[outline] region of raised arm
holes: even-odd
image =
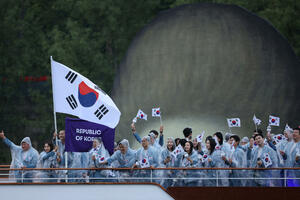
[[[141,138],[136,131],[136,129],[134,123],[132,123],[131,126],[132,133],[137,141],[140,143],[141,143]]]
[[[21,147],[16,145],[6,137],[3,130],[0,132],[0,139],[3,139],[1,140],[5,143],[4,144],[8,146],[9,148],[14,150],[15,149],[20,149]]]
[[[164,139],[163,141],[164,137],[163,134],[164,128],[161,124],[160,128],[160,132],[159,141],[160,146],[163,146],[164,144]]]

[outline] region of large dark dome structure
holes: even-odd
[[[233,128],[232,132],[242,135],[250,136],[255,128],[252,119],[254,114],[264,122],[260,127],[265,132],[269,114],[281,117],[281,124],[279,128],[272,128],[275,133],[282,131],[286,122],[293,126],[300,123],[300,92],[300,66],[299,61],[286,39],[268,22],[238,6],[207,3],[180,6],[161,13],[134,38],[120,67],[114,83],[113,94],[113,99],[122,112],[121,120],[117,130],[116,139],[126,138],[133,139],[130,135],[130,123],[139,108],[148,113],[150,119],[146,121],[139,120],[136,126],[141,135],[145,134],[151,129],[160,127],[159,118],[151,118],[151,108],[161,106],[162,118],[166,136],[182,137],[182,130],[186,127],[192,127],[194,136],[205,130],[207,135],[219,130],[228,133],[226,118],[235,117],[241,117],[242,128]]]

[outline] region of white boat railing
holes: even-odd
[[[223,186],[231,186],[222,182],[228,180],[229,182],[240,181],[241,185],[237,186],[250,186],[245,182],[258,181],[269,181],[270,185],[268,186],[285,187],[289,186],[288,182],[291,181],[296,180],[300,182],[300,168],[151,168],[74,168],[30,168],[10,169],[8,165],[0,165],[0,184],[11,183],[45,183],[49,182],[53,183],[58,182],[75,182],[79,183],[100,182],[140,182],[138,183],[147,182],[162,184],[167,181],[171,182],[170,186],[178,185],[181,186],[188,186],[184,183],[190,182],[194,182],[196,186],[212,186],[216,187]],[[211,181],[214,185],[207,185],[199,182],[204,182],[206,181]],[[237,177],[236,171],[239,173]]]

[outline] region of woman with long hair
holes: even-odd
[[[198,154],[197,152],[193,150],[193,144],[191,141],[187,141],[185,144],[184,148],[184,152],[179,155],[179,167],[188,168],[192,168],[197,166],[198,162]],[[182,171],[180,171],[180,175],[184,178],[186,178],[182,180],[184,181],[180,181],[181,185],[184,186],[198,186],[197,170],[184,170]]]

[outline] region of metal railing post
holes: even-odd
[[[217,169],[216,171],[216,187],[219,187],[219,183],[217,182],[219,182],[218,171]]]
[[[152,178],[153,174],[153,169],[151,167],[150,171],[151,169],[151,182],[152,184],[152,180],[153,176]]]
[[[21,181],[23,184],[24,180],[24,172],[22,168],[21,173]]]
[[[287,187],[287,183],[286,174],[286,170],[284,170],[284,187]]]

